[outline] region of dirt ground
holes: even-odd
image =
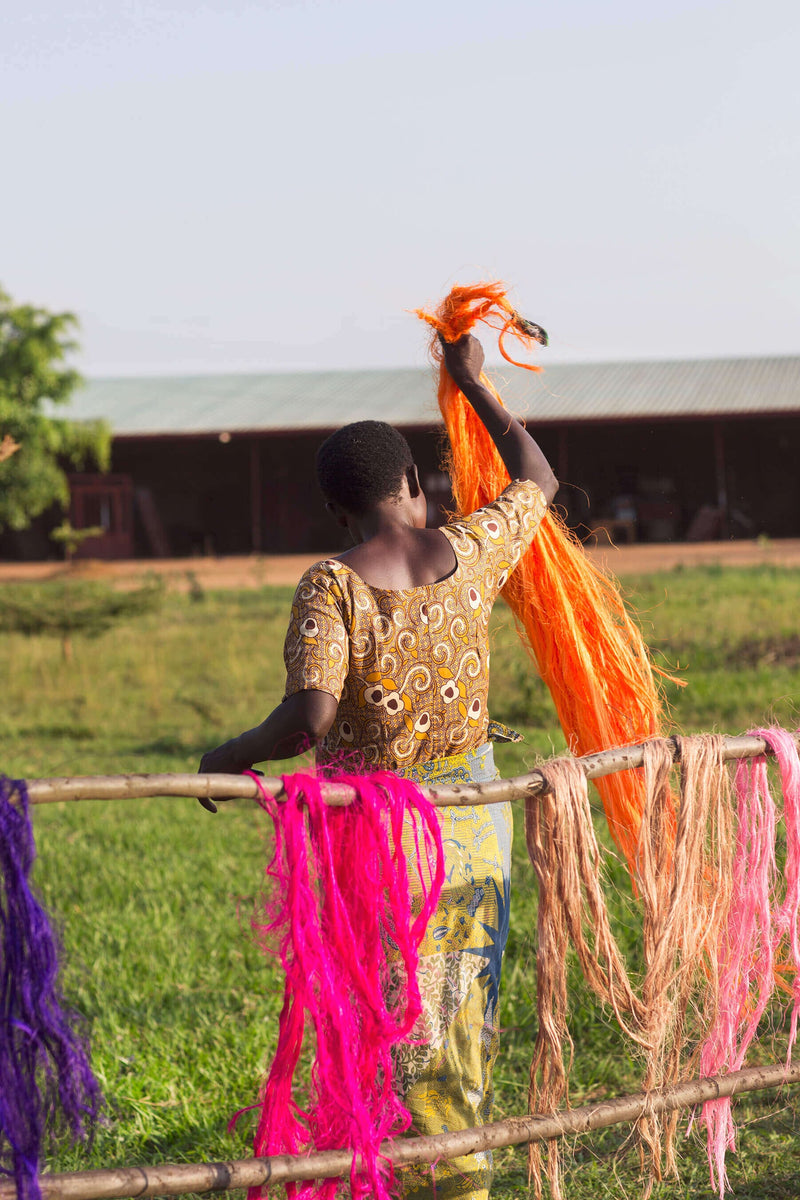
[[[160,574],[174,590],[187,591],[196,584],[205,589],[261,587],[267,585],[294,585],[308,565],[320,559],[318,555],[261,556],[243,556],[111,561],[81,560],[70,567],[63,563],[0,563],[0,583],[71,578],[104,580],[122,589],[136,587],[147,574]],[[588,554],[620,576],[670,570],[679,565],[719,564],[728,566],[773,565],[800,567],[800,538],[760,542],[745,541],[627,545],[587,548]]]

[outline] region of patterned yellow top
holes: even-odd
[[[493,504],[441,528],[455,551],[456,567],[444,580],[410,589],[386,590],[369,586],[343,562],[332,558],[310,566],[297,586],[284,651],[287,673],[286,696],[308,688],[328,692],[339,701],[335,722],[317,753],[319,762],[351,758],[353,769],[378,766],[397,769],[471,750],[487,740],[489,672],[488,621],[494,601],[536,531],[547,507],[542,491],[530,481],[514,481]]]

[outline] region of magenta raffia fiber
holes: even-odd
[[[392,1046],[409,1035],[422,1009],[416,975],[418,947],[442,889],[444,867],[439,817],[416,785],[385,771],[367,775],[337,775],[335,780],[357,789],[357,801],[344,808],[324,804],[317,775],[297,774],[283,777],[285,800],[278,801],[261,792],[260,804],[274,819],[276,849],[266,871],[268,886],[254,925],[264,950],[278,956],[286,974],[276,1053],[265,1083],[254,1147],[256,1156],[350,1147],[356,1152],[349,1182],[351,1196],[388,1200],[396,1188],[392,1164],[378,1152],[382,1139],[405,1132],[412,1118],[392,1090]],[[307,1030],[314,1034],[314,1056],[308,1100],[303,1107],[295,1095],[297,1067]],[[341,1180],[287,1185],[287,1194],[299,1200],[330,1200],[345,1187]],[[403,832],[415,842],[413,879],[402,846]],[[250,1200],[265,1193],[254,1188]]]

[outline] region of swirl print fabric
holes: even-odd
[[[406,590],[385,590],[369,586],[341,560],[326,560],[308,569],[297,587],[284,652],[287,674],[286,697],[305,688],[326,691],[340,702],[334,724],[318,752],[318,763],[332,761],[351,770],[389,768],[400,772],[418,764],[473,750],[487,740],[489,672],[488,620],[494,601],[535,534],[547,507],[544,496],[533,482],[515,481],[490,505],[441,529],[453,548],[456,564],[452,574],[439,582]]]

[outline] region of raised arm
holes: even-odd
[[[484,361],[484,354],[480,341],[468,333],[453,344],[442,341],[445,367],[453,380],[472,407],[490,435],[512,479],[530,480],[540,488],[549,504],[553,501],[558,490],[558,482],[542,451],[523,425],[506,410],[479,380]]]

